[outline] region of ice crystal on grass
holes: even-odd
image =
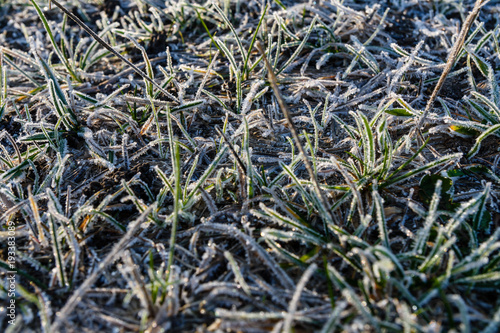
[[[18,284],[16,303],[20,308],[16,329],[59,333],[69,329],[89,331],[280,331],[497,331],[500,323],[496,290],[500,287],[498,209],[499,183],[497,146],[500,126],[498,2],[477,0],[460,2],[370,1],[173,1],[67,2],[24,0],[2,4],[0,13],[4,20],[0,58],[0,238],[7,240],[14,227]],[[1,272],[9,271],[9,256],[0,257]],[[5,286],[0,298],[9,303]],[[5,241],[0,252],[11,253]]]

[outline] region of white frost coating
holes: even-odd
[[[263,80],[256,80],[251,86],[250,90],[248,94],[243,103],[241,111],[242,114],[246,114],[250,109],[252,104],[252,101],[257,91],[264,82]]]
[[[285,272],[270,256],[263,248],[250,237],[239,230],[233,226],[225,224],[215,223],[206,223],[196,227],[195,230],[202,230],[210,232],[218,232],[226,234],[236,238],[247,248],[252,252],[254,252],[280,279],[280,283],[285,287],[289,289],[293,289],[295,285],[289,276]]]
[[[284,332],[290,332],[291,327],[294,315],[297,309],[298,304],[302,291],[305,287],[307,283],[314,272],[317,268],[317,264],[313,263],[307,269],[302,276],[297,286],[289,306],[287,316],[286,314],[284,325],[284,329],[283,327]]]
[[[97,268],[93,272],[80,286],[72,295],[61,310],[56,314],[56,318],[51,326],[52,331],[56,332],[76,306],[78,305],[86,292],[98,278],[103,270],[114,261],[122,249],[127,245],[130,245],[138,239],[133,237],[135,232],[139,226],[156,207],[154,204],[149,207],[134,221],[129,226],[127,232],[112,249],[105,259],[100,262]]]
[[[324,53],[316,63],[316,69],[319,70],[320,70],[323,65],[328,61],[331,56],[333,56],[333,53]]]

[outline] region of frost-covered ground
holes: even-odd
[[[370,331],[419,332],[497,332],[500,321],[500,213],[498,205],[500,192],[500,1],[279,1],[255,0],[177,1],[141,0],[127,1],[71,0],[60,2],[15,0],[0,2],[0,267],[4,282],[0,294],[1,332],[366,332]],[[79,19],[99,37],[97,41],[62,10]],[[15,304],[15,326],[10,316],[9,304]],[[8,278],[15,274],[14,293]]]

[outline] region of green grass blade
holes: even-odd
[[[306,33],[301,42],[295,51],[289,58],[281,68],[281,69],[276,72],[275,75],[277,76],[282,72],[287,69],[290,64],[295,60],[300,53],[304,47],[311,33],[315,27],[315,25],[317,21],[317,17],[314,17]]]
[[[38,14],[47,33],[56,53],[60,60],[64,65],[73,79],[80,82],[80,80],[76,73],[71,66],[67,58],[66,58],[56,42],[51,28],[46,18],[41,9],[38,5],[36,1],[30,0]]]
[[[414,176],[420,173],[424,172],[433,168],[454,160],[458,160],[462,157],[463,153],[456,153],[454,154],[446,155],[434,161],[430,162],[423,166],[412,170],[402,175],[393,177],[389,179],[381,185],[379,186],[380,188],[389,186]]]
[[[234,27],[224,13],[217,5],[217,4],[213,3],[215,9],[219,14],[222,18],[225,23],[230,29],[235,38],[240,52],[244,63],[246,64],[247,62],[247,52],[243,46],[243,45]]]
[[[375,207],[379,231],[379,236],[382,243],[384,247],[390,250],[390,245],[387,228],[387,223],[385,217],[383,205],[383,200],[378,192],[373,190],[372,195]]]
[[[246,57],[243,59],[245,59],[243,67],[243,71],[248,79],[248,77],[250,71],[247,67],[249,62],[250,56],[253,49],[254,44],[256,40],[257,35],[259,31],[265,16],[268,8],[268,4],[266,2],[266,5],[263,11],[260,19],[257,26],[252,38]]]
[[[485,131],[477,138],[475,143],[467,155],[467,158],[471,158],[476,155],[480,148],[481,143],[485,138],[499,130],[500,130],[500,124],[497,124],[492,126],[487,130]]]

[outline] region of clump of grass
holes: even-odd
[[[432,331],[495,332],[500,324],[498,291],[500,278],[498,131],[500,120],[499,27],[493,16],[500,10],[497,2],[445,2],[413,3],[392,1],[390,6],[373,1],[315,2],[271,1],[122,1],[107,8],[108,2],[50,2],[24,0],[5,4],[0,15],[9,15],[15,24],[5,24],[0,59],[0,237],[8,238],[7,225],[16,225],[16,327],[2,320],[0,329],[57,332],[72,330],[153,332],[158,331],[320,331]],[[1,286],[0,299],[10,303],[7,286]],[[9,271],[9,259],[1,256],[0,271]]]

